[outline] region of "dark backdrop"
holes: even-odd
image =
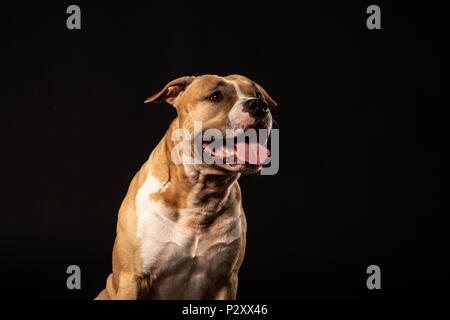
[[[2,117],[4,173],[3,186],[1,246],[2,292],[14,297],[32,289],[34,297],[46,299],[92,299],[103,287],[110,270],[117,211],[132,178],[164,133],[176,111],[168,105],[146,105],[142,100],[161,89],[166,82],[183,75],[240,73],[263,85],[280,105],[273,111],[280,128],[280,172],[274,176],[244,176],[240,180],[248,223],[248,249],[240,274],[238,298],[285,299],[322,298],[394,298],[449,297],[448,159],[444,153],[448,148],[447,104],[444,96],[448,90],[448,6],[442,4],[399,2],[392,4],[375,1],[382,9],[382,30],[366,29],[366,7],[373,2],[356,3],[309,1],[298,4],[275,2],[215,2],[160,5],[155,1],[94,4],[76,2],[82,9],[82,30],[70,31],[66,27],[68,1],[57,4],[19,4],[14,7],[3,7],[2,28],[3,73]],[[82,290],[66,290],[66,268],[73,263],[82,268]],[[381,291],[366,290],[366,267],[372,264],[381,266]]]

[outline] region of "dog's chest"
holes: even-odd
[[[136,205],[138,220],[138,234],[141,244],[141,255],[143,262],[142,271],[151,278],[151,298],[158,299],[198,299],[203,297],[208,288],[213,282],[229,273],[239,251],[241,238],[241,223],[239,217],[225,219],[217,225],[221,226],[207,232],[197,233],[183,227],[166,218],[166,211],[172,209],[165,207],[162,203],[148,200],[148,197],[144,196],[145,190],[137,197]],[[230,209],[231,210],[238,210],[238,206]]]

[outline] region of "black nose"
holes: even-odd
[[[263,100],[261,99],[253,99],[246,101],[244,107],[244,111],[248,111],[251,115],[256,116],[263,116],[267,114],[269,110],[268,104]]]

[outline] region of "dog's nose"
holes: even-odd
[[[251,115],[256,116],[264,116],[268,113],[269,109],[268,105],[264,100],[260,99],[253,99],[246,101],[244,107],[244,111],[248,111]]]

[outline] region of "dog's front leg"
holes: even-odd
[[[120,272],[118,282],[118,286],[115,298],[113,299],[118,300],[134,300],[138,299],[138,280],[135,274],[131,273]]]
[[[206,298],[207,299],[220,300],[235,300],[237,292],[238,280],[237,274],[232,273],[232,275],[218,286],[213,289],[211,293],[211,296]]]
[[[136,300],[138,297],[138,278],[134,274],[130,273],[121,272],[118,277],[118,281],[117,286],[114,285],[113,280],[113,273],[108,278],[106,287],[94,300]]]

